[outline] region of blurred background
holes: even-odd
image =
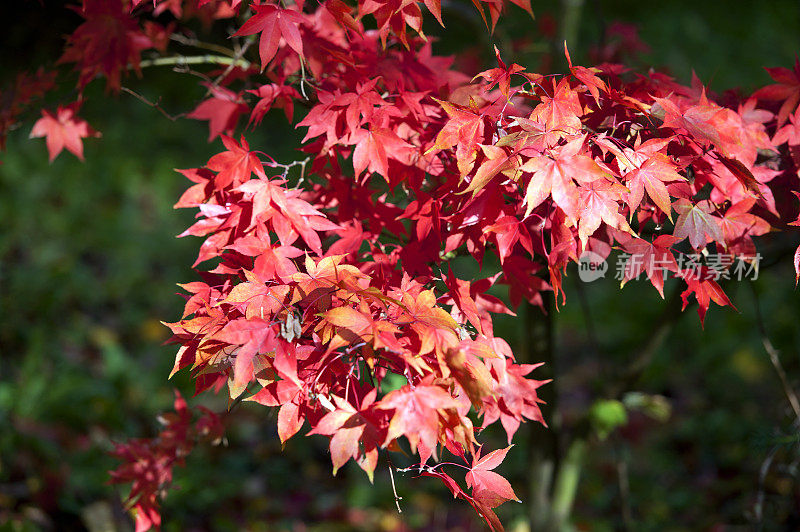
[[[167,381],[175,348],[160,345],[169,335],[159,321],[176,321],[184,305],[175,283],[197,279],[190,268],[201,240],[174,238],[192,223],[193,213],[171,209],[189,183],[172,169],[201,166],[221,145],[207,142],[207,123],[183,119],[172,121],[128,94],[110,95],[96,82],[81,113],[104,137],[85,141],[86,164],[65,152],[48,165],[44,142],[27,138],[36,115],[11,134],[0,158],[0,502],[0,530],[132,530],[121,503],[127,488],[109,485],[107,471],[117,466],[108,453],[114,441],[157,434],[157,414],[171,407],[174,387],[190,398],[193,387],[185,372]],[[523,425],[501,470],[524,502],[503,504],[497,511],[509,529],[523,532],[554,507],[565,508],[577,530],[795,530],[800,528],[797,421],[763,343],[766,337],[779,353],[790,389],[800,386],[800,308],[790,261],[800,232],[760,240],[763,259],[757,280],[725,286],[738,311],[711,307],[703,331],[693,307],[679,314],[678,283],[667,282],[664,301],[648,283],[632,281],[621,290],[612,277],[585,285],[573,269],[566,281],[567,304],[545,316],[535,309],[521,308],[518,317],[498,320],[496,333],[509,339],[521,360],[549,362],[537,377],[557,380],[543,389],[550,431]],[[770,81],[762,66],[792,66],[800,41],[800,7],[796,0],[761,2],[654,2],[556,0],[534,1],[535,21],[514,6],[490,38],[469,1],[442,2],[447,30],[428,20],[427,34],[441,36],[434,49],[439,53],[464,52],[460,65],[471,75],[493,64],[492,44],[498,44],[505,59],[545,73],[564,69],[559,43],[566,37],[575,64],[621,59],[641,72],[656,67],[688,85],[694,72],[717,93],[738,87],[747,92]],[[228,447],[199,447],[175,474],[175,486],[162,506],[166,530],[484,530],[471,508],[443,492],[436,481],[396,474],[403,513],[398,515],[385,462],[376,471],[374,487],[352,462],[332,478],[325,438],[296,436],[281,450],[275,431],[275,413],[244,405],[228,418]],[[67,34],[81,21],[62,1],[1,2],[0,20],[10,21],[0,38],[0,87],[13,80],[17,71],[41,64],[51,67]],[[204,95],[193,77],[150,68],[142,79],[127,77],[122,84],[177,116],[194,108]],[[278,113],[247,135],[250,143],[279,159],[292,160],[300,138]],[[578,483],[575,490],[547,487],[546,468],[559,472],[561,484]],[[490,428],[483,437],[490,448],[506,446],[504,433]],[[65,83],[47,102],[70,101],[72,88]],[[222,412],[225,397],[192,399]],[[224,24],[210,30],[224,36]]]

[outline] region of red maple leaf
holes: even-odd
[[[724,237],[717,217],[711,214],[715,208],[707,201],[702,201],[696,205],[684,199],[680,199],[673,204],[679,216],[675,224],[673,235],[680,240],[688,237],[691,245],[696,249],[701,249],[710,241],[724,243]]]
[[[353,154],[353,163],[356,176],[360,176],[365,169],[371,172],[375,172],[382,176],[389,182],[389,157],[398,158],[403,158],[404,155],[412,146],[398,137],[395,133],[388,129],[374,129],[368,130],[360,128],[351,133],[350,142],[356,145]]]
[[[499,449],[482,456],[480,447],[475,453],[470,470],[466,475],[466,483],[473,491],[472,495],[474,499],[484,504],[490,508],[494,508],[509,500],[519,501],[508,480],[492,470],[501,464],[512,446],[503,449]]]
[[[652,243],[639,238],[630,238],[629,235],[624,235],[622,240],[618,237],[626,252],[630,254],[625,264],[622,284],[638,277],[644,269],[649,280],[663,298],[664,272],[669,271],[676,272],[678,268],[677,263],[670,248],[678,239],[670,235],[660,235]]]
[[[504,528],[496,514],[493,512],[492,508],[466,493],[451,476],[439,469],[427,468],[423,468],[421,472],[421,476],[427,476],[440,479],[450,491],[454,497],[463,499],[469,503],[484,520],[492,532],[503,532]]]
[[[158,499],[163,497],[164,491],[172,481],[174,465],[182,465],[184,457],[189,454],[194,444],[195,438],[202,437],[210,439],[220,438],[224,428],[219,418],[213,413],[201,407],[203,414],[193,425],[191,421],[191,414],[185,401],[179,393],[175,390],[174,412],[167,412],[158,417],[165,427],[155,439],[135,439],[123,444],[115,444],[111,454],[123,462],[111,473],[111,484],[131,483],[131,489],[125,503],[135,511],[136,532],[144,532],[152,528],[159,528],[161,524]]]
[[[251,7],[255,12],[233,36],[243,36],[261,33],[259,41],[259,53],[263,70],[276,54],[279,46],[280,38],[283,37],[288,45],[301,56],[303,55],[303,44],[298,26],[304,21],[302,14],[290,9],[283,9],[274,4],[251,4]]]
[[[485,399],[483,409],[483,419],[482,428],[492,424],[499,418],[506,432],[509,444],[520,424],[525,418],[545,423],[538,405],[543,401],[538,399],[537,388],[550,381],[538,381],[523,377],[542,364],[530,365],[517,365],[509,358],[492,358],[486,361],[494,378],[492,396]]]
[[[404,293],[402,299],[404,310],[401,317],[396,320],[397,325],[408,324],[418,334],[421,344],[418,351],[424,355],[434,349],[438,349],[447,343],[454,345],[457,343],[457,337],[455,332],[457,324],[450,314],[436,305],[436,298],[432,290],[426,290],[419,293],[415,298],[408,293]]]
[[[619,213],[621,196],[627,189],[618,182],[605,179],[597,179],[579,188],[579,195],[581,206],[579,229],[579,238],[585,248],[588,238],[599,228],[601,223],[605,223],[607,226],[627,232],[632,231],[625,218]]]
[[[280,406],[278,413],[278,434],[282,444],[298,432],[305,421],[304,413],[306,400],[308,396],[307,385],[298,375],[298,356],[307,356],[310,346],[295,347],[294,344],[278,340],[275,344],[275,352],[272,364],[275,373],[281,380],[270,382],[256,394],[245,400],[254,401],[265,406]]]
[[[259,318],[263,320],[267,320],[287,307],[285,303],[290,287],[285,285],[269,286],[253,275],[247,275],[251,282],[242,282],[233,287],[223,302],[240,310],[248,320]]]
[[[540,156],[531,158],[520,167],[520,171],[532,173],[525,195],[526,217],[551,194],[553,200],[571,220],[578,220],[581,209],[579,190],[574,180],[584,183],[589,183],[599,178],[607,178],[608,174],[590,157],[583,153],[583,137],[579,137],[566,144],[550,151],[549,156]]]
[[[519,254],[513,254],[506,258],[502,265],[504,281],[510,285],[509,297],[512,308],[518,307],[523,297],[532,303],[544,308],[544,303],[541,292],[555,289],[542,278],[535,274],[541,269],[541,264],[536,263]]]
[[[761,100],[776,101],[783,101],[777,116],[777,123],[778,127],[785,123],[792,111],[797,106],[800,101],[800,58],[796,58],[794,69],[790,69],[782,67],[769,68],[765,68],[772,79],[778,83],[763,87],[755,92],[752,96]]]
[[[440,432],[440,413],[444,414],[444,410],[457,408],[458,403],[446,390],[439,386],[426,384],[422,384],[414,387],[407,385],[386,395],[378,404],[378,409],[394,410],[387,434],[385,444],[401,436],[406,436],[411,446],[412,452],[416,452],[418,444],[423,444],[435,454]]]
[[[581,121],[579,117],[584,113],[578,97],[578,93],[569,86],[568,78],[564,78],[556,84],[553,80],[553,96],[542,95],[542,102],[534,109],[529,118],[545,125],[548,131],[548,144],[553,145],[557,140],[569,135],[577,134],[581,129]]]
[[[597,103],[599,104],[600,91],[608,92],[608,88],[604,81],[595,74],[601,72],[599,69],[595,68],[590,69],[582,66],[573,66],[567,46],[566,40],[564,43],[564,51],[567,59],[571,74],[583,83],[587,88]]]
[[[688,285],[687,289],[680,294],[683,302],[682,309],[683,311],[688,304],[690,295],[694,294],[698,304],[698,313],[702,327],[704,324],[704,319],[711,300],[721,306],[731,306],[735,311],[736,309],[722,289],[713,279],[716,274],[705,266],[701,266],[697,269],[682,270],[676,275],[684,280]]]
[[[254,370],[253,359],[259,353],[266,353],[273,350],[276,343],[277,336],[274,330],[272,322],[256,318],[250,319],[242,318],[231,321],[213,337],[217,340],[241,347],[236,350],[233,365],[233,381],[229,384],[231,389],[230,398],[234,399],[241,394],[254,377]]]
[[[502,265],[506,258],[510,257],[516,243],[519,242],[532,258],[534,254],[533,245],[530,233],[524,224],[519,221],[515,216],[506,215],[497,219],[494,224],[487,226],[483,229],[484,233],[492,233],[496,234],[499,258]]]
[[[630,192],[628,199],[628,205],[633,212],[640,204],[645,191],[656,206],[671,219],[671,206],[670,197],[665,184],[669,182],[684,180],[684,177],[677,173],[675,164],[665,155],[661,153],[654,153],[643,163],[635,169],[625,174],[626,183]]]
[[[772,141],[776,146],[784,143],[788,143],[791,149],[791,147],[800,145],[800,106],[788,117],[790,123],[777,130]]]
[[[342,225],[341,229],[334,232],[341,238],[333,243],[327,252],[332,255],[339,255],[357,252],[368,236],[364,231],[360,220],[353,220],[352,222]]]
[[[501,92],[505,98],[509,98],[510,84],[512,75],[522,72],[525,68],[515,63],[509,67],[501,60],[498,48],[495,45],[495,56],[499,67],[481,72],[474,77],[473,81],[479,77],[486,79],[489,83],[487,90],[497,84]]]
[[[719,221],[726,243],[734,242],[744,236],[759,236],[767,233],[770,229],[769,223],[765,220],[755,215],[750,212],[756,203],[756,198],[748,197],[730,206]]]
[[[323,5],[327,10],[336,20],[343,27],[355,32],[359,32],[359,26],[357,21],[352,17],[353,8],[341,0],[325,0]]]
[[[49,154],[49,159],[51,163],[61,151],[65,148],[76,156],[82,161],[84,160],[82,138],[92,137],[99,137],[100,133],[93,130],[86,121],[75,115],[75,105],[59,106],[55,114],[42,109],[42,117],[35,123],[29,138],[46,137],[46,143]]]
[[[456,145],[456,155],[458,167],[462,176],[468,174],[474,163],[479,143],[483,140],[484,132],[484,117],[475,106],[465,107],[444,101],[436,100],[446,112],[449,118],[438,134],[434,146],[428,151],[434,151],[451,148]]]
[[[371,122],[376,109],[387,105],[383,98],[379,95],[375,88],[381,78],[374,78],[366,83],[359,83],[356,88],[355,92],[347,92],[336,96],[333,101],[333,105],[340,107],[346,107],[345,114],[345,121],[347,128],[351,133],[356,131],[357,128],[365,122]]]
[[[316,262],[307,255],[305,261],[305,272],[295,273],[292,278],[297,284],[297,288],[302,296],[305,297],[319,290],[330,291],[341,283],[349,283],[356,284],[356,280],[365,276],[358,269],[351,265],[343,264],[344,255],[333,256],[329,255]]]
[[[249,180],[252,174],[266,180],[266,175],[262,164],[256,152],[251,152],[248,144],[244,137],[240,138],[241,143],[237,143],[234,139],[226,135],[221,135],[222,141],[227,150],[211,157],[207,163],[207,167],[218,174],[214,180],[214,188],[222,189],[232,184],[237,186]]]
[[[211,97],[203,101],[190,113],[185,117],[193,119],[209,121],[209,134],[208,141],[210,142],[216,137],[224,133],[229,135],[233,133],[240,116],[249,112],[249,107],[241,98],[241,93],[235,93],[229,89],[208,83],[204,83],[211,93]]]
[[[730,109],[724,108],[708,100],[703,89],[697,104],[679,107],[674,98],[653,98],[663,110],[663,126],[667,128],[682,129],[702,145],[711,144],[725,157],[733,159],[742,151],[743,135],[747,135],[746,127],[739,115]]]
[[[256,89],[251,89],[246,92],[256,95],[260,98],[254,107],[248,125],[253,124],[258,125],[269,110],[274,107],[283,109],[288,121],[291,122],[293,117],[294,103],[295,98],[299,100],[301,96],[293,86],[281,84],[272,83],[263,85]]]
[[[519,158],[515,154],[506,152],[506,150],[500,147],[492,145],[479,145],[485,157],[470,181],[466,189],[460,193],[465,194],[471,192],[473,197],[489,183],[497,174],[502,174],[508,177],[513,178],[517,176],[520,162]]]
[[[352,457],[372,480],[378,457],[378,450],[381,446],[385,438],[385,430],[381,427],[386,427],[385,413],[374,408],[377,390],[373,388],[363,398],[357,407],[337,396],[333,395],[333,402],[336,408],[325,415],[309,434],[321,434],[331,436],[330,443],[331,458],[333,463],[333,474]]]
[[[82,9],[76,9],[86,20],[69,36],[66,48],[58,63],[75,62],[80,73],[79,86],[83,89],[98,73],[106,74],[108,86],[115,91],[119,91],[121,73],[131,66],[138,70],[141,50],[152,47],[150,40],[140,31],[137,23],[131,16],[121,0],[84,0]]]

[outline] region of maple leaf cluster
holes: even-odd
[[[18,74],[14,83],[0,92],[0,150],[5,149],[5,144],[8,132],[19,126],[18,118],[33,100],[40,97],[53,88],[56,74],[40,68],[34,75],[25,72]]]
[[[174,404],[174,411],[162,414],[159,420],[164,427],[157,436],[151,439],[143,438],[130,440],[123,443],[117,443],[111,454],[124,463],[111,473],[111,483],[133,484],[128,499],[128,506],[136,516],[136,531],[139,532],[160,527],[161,521],[158,498],[171,485],[174,467],[183,465],[184,458],[189,455],[194,445],[199,441],[207,441],[216,445],[222,441],[224,430],[221,418],[204,407],[198,407],[201,413],[200,417],[194,421],[185,399],[176,390]]]
[[[190,366],[197,376],[197,392],[227,387],[232,400],[247,393],[247,400],[278,408],[278,435],[284,443],[308,423],[312,433],[329,436],[334,472],[352,458],[372,478],[381,448],[397,448],[402,437],[425,464],[442,446],[472,455],[477,451],[476,428],[468,414],[473,405],[483,419],[480,429],[500,419],[510,439],[524,419],[542,421],[536,391],[541,382],[524,378],[534,367],[516,365],[507,342],[493,336],[490,312],[509,311],[500,300],[486,293],[494,280],[471,282],[457,279],[452,272],[438,278],[447,291],[436,296],[433,266],[439,259],[445,228],[431,198],[425,207],[412,202],[403,212],[365,174],[378,173],[385,187],[406,186],[423,194],[428,185],[426,171],[432,159],[411,133],[422,121],[441,120],[441,109],[435,102],[421,103],[428,93],[440,94],[465,79],[447,70],[447,62],[400,49],[382,50],[375,34],[350,45],[359,62],[381,63],[385,76],[362,84],[354,71],[334,75],[342,57],[308,56],[309,69],[319,82],[318,101],[298,125],[308,127],[305,151],[315,154],[308,171],[326,178],[309,189],[287,188],[285,174],[269,176],[269,169],[282,166],[251,151],[247,140],[221,136],[227,150],[211,158],[205,167],[181,171],[195,183],[176,206],[200,208],[200,219],[183,234],[205,237],[196,265],[215,258],[219,261],[205,281],[189,283],[185,319],[169,325],[180,348],[174,371]],[[382,387],[389,372],[403,376],[408,384],[388,392]],[[490,508],[499,504],[497,496],[475,493],[471,499],[488,501],[481,515],[493,515]],[[353,174],[348,176],[337,161],[342,157],[353,159]],[[382,238],[388,232],[406,243],[387,247]],[[327,36],[338,30],[342,45],[346,35],[328,18]],[[417,77],[397,77],[401,67],[420,73]],[[389,101],[377,91],[399,94]],[[409,219],[412,229],[407,231],[399,220]]]
[[[179,171],[192,182],[175,207],[198,209],[197,221],[182,234],[204,238],[195,263],[202,279],[181,285],[187,294],[182,319],[168,324],[178,348],[173,371],[191,370],[198,394],[210,390],[278,409],[278,434],[283,443],[303,429],[328,438],[334,474],[351,459],[372,478],[381,453],[407,448],[419,457],[415,472],[442,480],[454,496],[470,503],[494,530],[502,528],[492,508],[517,498],[509,483],[495,471],[510,447],[485,453],[478,440],[481,430],[499,421],[510,442],[523,421],[543,422],[532,364],[518,364],[506,341],[494,336],[492,314],[512,312],[524,300],[544,308],[544,297],[565,298],[562,281],[566,268],[589,250],[605,258],[614,250],[628,253],[623,282],[643,274],[662,296],[667,272],[682,282],[684,307],[694,299],[702,322],[711,303],[733,306],[709,265],[688,269],[684,257],[711,253],[755,261],[755,237],[787,226],[785,191],[797,192],[800,145],[799,68],[769,70],[776,82],[749,97],[715,97],[696,79],[687,87],[662,74],[639,75],[611,62],[590,68],[573,64],[565,47],[570,72],[565,75],[543,75],[497,57],[497,67],[471,77],[451,69],[452,58],[436,56],[423,33],[419,1],[329,0],[317,5],[231,0],[85,0],[78,11],[86,20],[69,38],[61,63],[75,63],[79,90],[100,75],[115,92],[127,71],[141,72],[143,50],[167,51],[169,41],[187,42],[180,25],[195,16],[208,25],[219,19],[235,19],[234,39],[244,43],[203,80],[208,96],[187,117],[209,121],[209,140],[220,138],[225,148],[200,167]],[[181,398],[176,419],[155,442],[135,441],[116,450],[125,463],[114,475],[115,482],[134,482],[129,500],[136,506],[137,530],[158,526],[157,495],[171,477],[172,466],[188,449],[189,415]],[[281,163],[234,134],[242,117],[255,128],[272,109],[281,109],[290,123],[301,104],[304,160]],[[51,161],[64,147],[82,159],[82,140],[95,132],[74,114],[78,103],[44,111],[31,136],[46,136]],[[482,279],[460,279],[447,262],[459,254],[484,265],[488,254],[496,257],[500,270]],[[502,0],[472,0],[491,30],[504,8]],[[467,472],[460,484],[437,461],[445,451],[462,461]],[[440,1],[425,0],[425,8],[442,23]],[[506,285],[511,308],[489,292]],[[365,30],[363,18],[373,17],[376,30]],[[529,1],[511,0],[529,12]],[[800,277],[800,248],[794,262]]]

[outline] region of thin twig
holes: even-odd
[[[778,350],[772,344],[767,334],[766,329],[760,307],[760,302],[758,294],[753,283],[749,283],[752,291],[754,300],[757,325],[761,336],[762,344],[769,357],[772,364],[781,382],[782,387],[798,422],[800,422],[800,402],[795,392],[790,385],[780,359]]]
[[[226,77],[230,74],[237,64],[236,62],[242,59],[244,55],[250,47],[255,41],[253,38],[248,38],[241,47],[237,49],[233,56],[234,61],[230,63],[224,71],[215,79],[214,84],[216,85]]]
[[[121,90],[133,96],[144,103],[158,110],[163,115],[171,121],[175,121],[180,118],[186,115],[183,113],[175,115],[172,115],[168,113],[160,106],[159,102],[152,102],[143,96],[130,89],[126,87],[122,86]]]
[[[180,65],[177,65],[172,68],[174,72],[190,74],[203,80],[209,84],[209,85],[213,85],[213,80],[209,76],[204,73],[191,69],[188,65],[184,64]],[[210,91],[207,91],[206,95],[210,94]]]
[[[308,101],[308,97],[305,91],[306,73],[305,69],[304,60],[302,56],[300,58],[301,75],[300,84],[300,91],[304,99]]]
[[[235,52],[225,47],[211,43],[200,41],[194,38],[186,37],[179,34],[170,34],[170,39],[181,44],[198,48],[205,49],[226,55],[232,57],[236,57]]]
[[[765,494],[765,480],[778,449],[777,445],[770,450],[770,451],[760,466],[758,484],[759,486],[756,501],[754,505],[754,518],[760,531],[763,527],[763,509]]]
[[[300,166],[300,178],[295,188],[299,188],[303,181],[305,176],[305,172],[306,166],[310,161],[310,156],[302,160],[296,160],[286,164],[280,163],[273,160],[266,164],[268,166],[274,168],[279,168],[283,169],[282,178],[288,178],[288,174],[290,169],[295,166]]]
[[[402,513],[402,510],[400,506],[399,502],[402,498],[397,494],[395,482],[392,469],[393,467],[390,459],[389,461],[388,468],[393,492],[396,506],[398,513]]]

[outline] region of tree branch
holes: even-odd
[[[183,113],[175,115],[172,115],[168,113],[160,106],[159,102],[152,102],[143,96],[128,88],[123,85],[120,90],[133,96],[137,99],[150,106],[156,109],[169,120],[173,122],[180,118],[186,115]]]
[[[778,350],[772,344],[767,334],[766,329],[760,307],[760,299],[753,283],[749,283],[753,294],[756,319],[757,324],[761,338],[762,344],[769,357],[772,364],[781,382],[782,388],[798,422],[800,422],[800,402],[795,392],[790,385],[780,359]]]
[[[228,48],[218,45],[201,41],[178,34],[171,34],[170,39],[181,44],[198,48],[210,50],[233,58],[236,57],[236,53]]]
[[[239,66],[245,69],[249,69],[252,65],[249,61],[242,59],[238,59],[225,56],[208,54],[197,56],[181,56],[181,55],[161,57],[142,60],[139,64],[139,68],[144,68],[162,66],[180,66],[202,64],[210,64]]]

